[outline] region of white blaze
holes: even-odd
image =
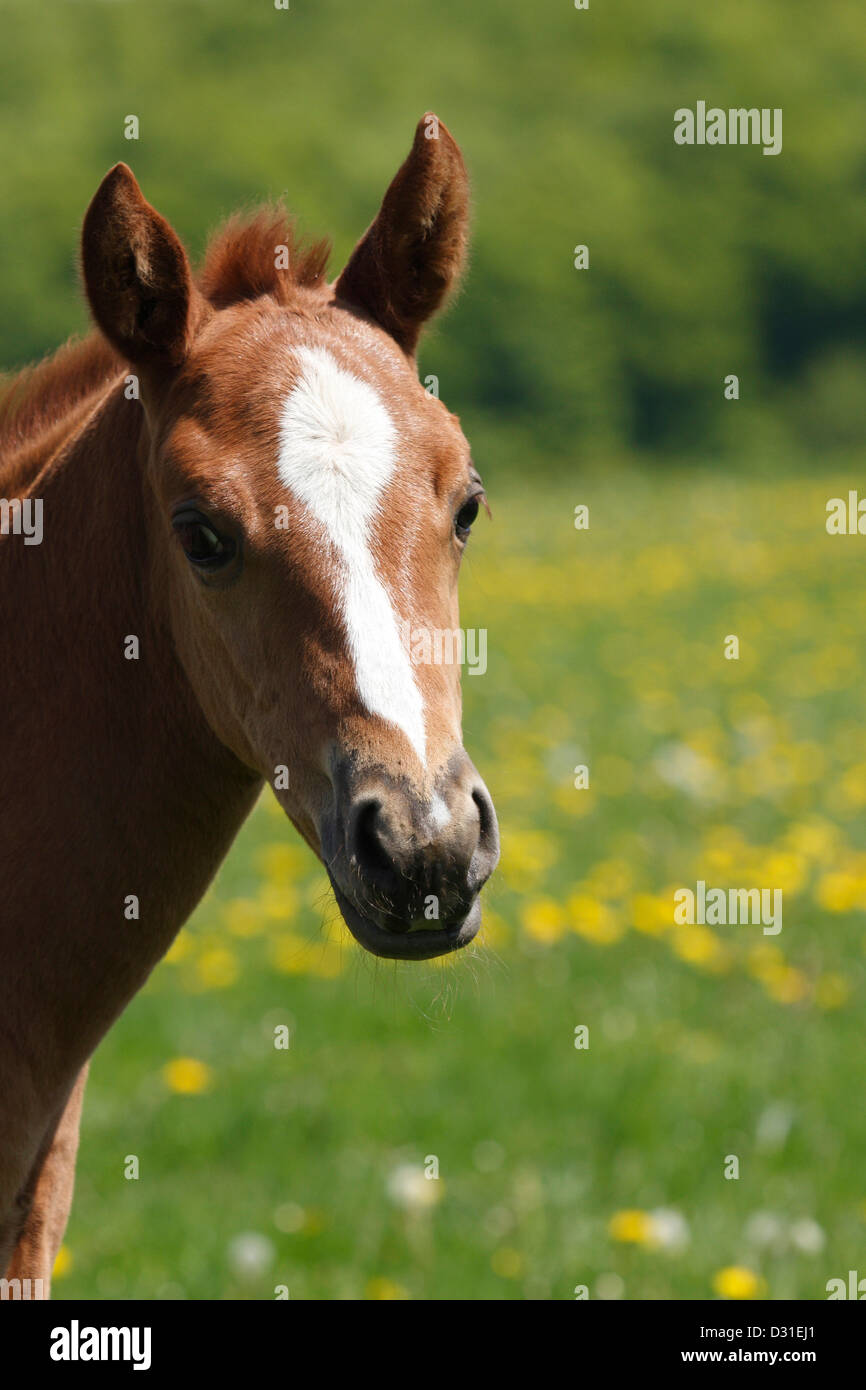
[[[359,695],[367,709],[401,728],[424,764],[426,749],[423,704],[390,597],[377,575],[369,541],[371,528],[396,464],[396,433],[390,416],[374,388],[339,367],[331,355],[323,350],[303,347],[295,351],[304,372],[286,399],[281,418],[278,469],[281,479],[324,530],[340,559],[340,604]]]

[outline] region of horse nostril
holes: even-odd
[[[390,871],[392,867],[391,861],[380,840],[378,826],[380,817],[381,803],[374,798],[361,804],[356,810],[353,818],[351,852],[351,857],[356,859],[359,867],[364,871]]]
[[[474,891],[478,891],[492,874],[499,857],[499,840],[498,825],[492,801],[485,786],[481,783],[472,790],[472,800],[478,809],[479,825],[477,846],[473,854],[469,872],[469,882]]]
[[[479,841],[482,845],[489,841],[495,829],[495,816],[491,800],[484,786],[476,786],[472,793],[472,799],[479,811]]]

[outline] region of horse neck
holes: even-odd
[[[261,783],[211,734],[175,654],[167,613],[161,609],[151,536],[154,512],[145,470],[147,445],[143,411],[116,386],[40,474],[30,492],[43,503],[43,541],[27,547],[20,536],[0,541],[0,693],[9,749],[4,751],[4,783],[13,804],[0,829],[0,882],[15,881],[17,909],[0,922],[0,947],[5,923],[38,924],[38,931],[87,931],[89,954],[98,951],[112,974],[112,993],[130,995],[163,952],[205,889],[253,801]],[[124,903],[130,894],[140,898],[140,916],[133,934],[124,931]],[[139,659],[125,660],[126,638],[138,637]]]

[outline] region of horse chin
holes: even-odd
[[[360,912],[332,879],[332,886],[336,900],[347,927],[359,944],[372,954],[386,959],[423,961],[446,955],[462,948],[475,938],[481,923],[481,903],[477,898],[463,922],[435,929],[411,928],[403,932],[395,932],[381,926]]]

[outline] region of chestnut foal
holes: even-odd
[[[13,381],[0,404],[0,493],[42,504],[43,539],[29,544],[7,524],[0,540],[0,684],[3,712],[3,814],[0,834],[0,1268],[10,1280],[41,1280],[44,1296],[68,1216],[86,1064],[100,1040],[166,951],[202,895],[267,780],[288,816],[325,865],[346,925],[362,945],[379,956],[424,959],[465,946],[480,926],[479,892],[499,856],[491,797],[462,747],[459,673],[455,665],[414,665],[399,634],[404,627],[456,630],[459,561],[484,491],[457,419],[419,384],[414,356],[419,332],[459,276],[467,243],[468,192],[461,152],[444,126],[427,115],[373,222],[334,284],[325,282],[326,246],[300,250],[279,210],[230,221],[212,244],[197,282],[176,232],[145,200],[130,170],[120,163],[107,174],[85,215],[82,278],[100,332]]]

